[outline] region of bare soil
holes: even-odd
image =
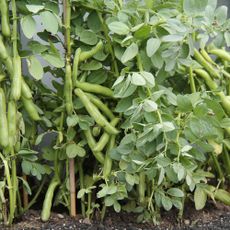
[[[184,215],[184,220],[178,220],[177,215],[177,211],[173,210],[172,211],[163,213],[162,216],[161,223],[158,225],[154,225],[151,223],[146,223],[138,224],[136,221],[137,216],[135,214],[123,213],[118,214],[111,211],[108,213],[103,224],[96,220],[92,221],[87,219],[83,219],[79,214],[76,218],[71,218],[66,214],[52,213],[51,217],[49,221],[45,223],[41,222],[40,217],[40,211],[31,210],[22,216],[20,220],[11,227],[5,227],[0,225],[0,229],[5,230],[39,230],[37,229],[46,230],[63,230],[67,229],[78,230],[151,230],[149,229],[158,230],[173,230],[180,229],[187,230],[191,229],[198,230],[230,230],[230,207],[228,207],[218,203],[215,204],[210,201],[204,210],[200,211],[196,211],[191,204],[186,205],[186,209]]]

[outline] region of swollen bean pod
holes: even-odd
[[[9,141],[8,128],[7,118],[6,111],[6,101],[5,94],[2,88],[0,88],[0,146],[4,147],[4,148],[8,146]]]
[[[109,134],[113,134],[115,135],[119,133],[119,132],[117,129],[110,125],[110,124],[106,119],[100,112],[96,106],[92,103],[84,92],[80,89],[75,89],[74,91],[75,93],[79,98],[87,111],[96,122],[99,125],[105,129],[105,131],[109,133]]]

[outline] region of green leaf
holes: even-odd
[[[40,13],[42,23],[44,27],[47,31],[53,33],[51,34],[56,34],[58,31],[58,20],[56,16],[52,13],[49,11],[45,11]]]
[[[146,99],[144,103],[143,107],[146,112],[153,112],[157,110],[158,108],[158,106],[154,101]]]
[[[44,6],[42,5],[26,5],[26,8],[31,12],[35,14],[44,9]]]
[[[116,200],[114,203],[114,207],[113,205],[115,211],[118,213],[121,211],[121,206]]]
[[[25,180],[23,180],[25,179],[21,177],[17,177],[22,181],[24,187],[24,189],[25,187],[27,192],[30,196],[32,193],[31,189],[27,181]]]
[[[230,47],[230,32],[227,32],[227,30],[224,34],[224,36],[226,43],[227,46]]]
[[[138,53],[138,45],[136,43],[132,43],[125,51],[121,58],[122,63],[125,63],[129,61],[135,57]]]
[[[89,71],[89,70],[93,71],[91,70],[98,70],[102,68],[102,63],[95,60],[93,60],[87,63],[82,64],[81,66],[81,70]]]
[[[102,30],[102,25],[99,18],[97,13],[95,12],[97,11],[92,11],[88,17],[87,19],[87,23],[88,27],[96,33]]]
[[[130,97],[126,98],[124,98],[119,100],[115,109],[115,112],[122,113],[120,112],[125,112],[132,104],[132,98]]]
[[[79,121],[79,117],[76,115],[71,115],[73,116],[68,116],[67,119],[67,123],[68,127],[73,127],[77,125]]]
[[[86,191],[86,189],[80,189],[77,194],[77,198],[80,199],[85,195]]]
[[[44,133],[42,133],[38,135],[36,139],[35,144],[36,145],[40,144],[43,138],[46,134],[46,132]]]
[[[115,199],[111,196],[109,196],[105,198],[105,202],[104,200],[106,206],[108,207],[114,205]]]
[[[192,104],[188,96],[184,95],[177,95],[177,101],[178,109],[182,112],[191,112],[193,108],[192,105]]]
[[[158,177],[158,183],[157,183],[159,186],[162,182],[164,178],[165,172],[164,168],[162,166],[160,169],[159,179]]]
[[[166,211],[169,211],[172,207],[172,203],[171,199],[167,196],[162,196],[162,197],[161,201],[163,206]]]
[[[175,130],[175,127],[173,123],[171,122],[163,122],[162,125],[162,130],[165,132],[169,132]]]
[[[35,33],[36,31],[36,23],[32,16],[33,15],[29,15],[22,17],[21,22],[21,27],[24,34],[28,39],[31,39]]]
[[[218,24],[221,25],[225,23],[227,19],[228,15],[228,10],[227,6],[223,6],[225,5],[218,7],[216,11],[215,12],[215,17]]]
[[[72,144],[68,144],[66,148],[66,153],[69,158],[75,158],[76,156],[83,157],[87,154],[86,153],[84,149],[78,145],[74,143],[70,143]]]
[[[57,68],[61,68],[65,66],[65,63],[64,60],[60,57],[61,56],[55,53],[43,53],[42,56],[48,63]]]
[[[43,68],[41,64],[35,56],[31,56],[31,57],[28,58],[30,59],[27,59],[29,73],[31,74],[33,78],[37,80],[41,80],[43,78],[43,74],[44,74]]]
[[[108,76],[107,72],[103,69],[99,69],[101,70],[92,71],[87,77],[87,82],[97,84],[101,84],[105,82],[108,77]]]
[[[150,87],[154,87],[155,85],[155,79],[152,73],[144,71],[141,71],[140,74],[144,77],[146,81],[148,86]]]
[[[167,35],[162,37],[162,41],[165,42],[178,42],[183,40],[184,36],[183,35],[179,35],[175,34],[176,35]]]
[[[150,38],[147,42],[146,50],[147,54],[148,57],[152,57],[156,52],[159,48],[161,44],[161,40],[157,38]]]
[[[81,43],[82,42],[89,45],[95,45],[98,41],[96,34],[94,32],[87,30],[82,31],[79,35]]]
[[[178,188],[171,188],[167,190],[167,192],[170,196],[179,197],[184,197],[184,194],[182,190]]]
[[[194,14],[198,14],[204,12],[205,9],[208,3],[208,0],[184,0],[183,8],[186,14],[187,13],[189,15]]]
[[[195,206],[196,210],[200,210],[204,208],[207,200],[207,196],[206,192],[202,189],[203,188],[197,187],[194,193],[194,198]]]
[[[143,40],[149,37],[149,35],[151,31],[151,27],[150,25],[146,25],[144,24],[143,26],[134,33],[134,36],[136,39]]]
[[[131,79],[131,83],[134,85],[140,86],[144,86],[146,83],[145,79],[141,74],[134,72],[132,75]]]
[[[44,45],[39,43],[40,42],[34,41],[30,41],[28,44],[28,46],[34,54],[39,54],[49,49],[48,48],[48,47]]]
[[[126,173],[125,178],[128,184],[130,184],[132,187],[135,183],[135,176],[132,175],[128,173]]]
[[[109,29],[113,32],[120,35],[126,35],[128,34],[130,30],[128,26],[122,22],[120,22],[116,21],[118,22],[113,22],[108,25]]]
[[[21,164],[22,168],[22,171],[27,175],[29,175],[31,170],[32,170],[32,164],[28,161],[23,160]]]

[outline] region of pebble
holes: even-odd
[[[64,215],[60,214],[57,214],[57,217],[60,219],[64,219]]]
[[[88,218],[84,218],[86,219],[83,219],[82,223],[89,225],[91,225],[92,224],[90,219]]]
[[[186,219],[184,221],[185,225],[189,225],[190,224],[190,220]]]

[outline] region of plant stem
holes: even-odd
[[[13,30],[12,34],[13,48],[13,52],[14,58],[17,54],[18,56],[17,41],[17,21],[16,2],[15,0],[12,0],[12,6],[13,22]]]
[[[86,214],[87,218],[90,218],[91,210],[91,206],[92,194],[93,193],[89,192],[88,195],[87,207],[88,205]]]
[[[68,72],[67,68],[70,66],[71,54],[71,29],[70,25],[71,17],[71,7],[70,0],[63,0],[64,15],[65,35],[66,55],[66,74],[65,84],[69,83],[66,81],[72,81],[71,72],[69,73]],[[76,193],[75,188],[76,190],[75,177],[75,163],[74,159],[69,159],[69,163],[70,189],[70,215],[73,217],[77,216],[76,215]],[[71,92],[66,92],[71,94],[71,98],[72,96],[72,88],[71,89],[67,89],[71,91]],[[70,77],[66,75],[70,73]],[[69,112],[68,109],[67,112]],[[72,86],[72,82],[71,85]]]
[[[10,210],[8,222],[9,223],[6,223],[11,225],[13,221],[14,217],[15,208],[14,201],[14,195],[13,190],[11,177],[9,168],[8,163],[7,161],[1,153],[0,154],[0,158],[2,159],[4,166],[6,179],[8,187],[9,193]]]
[[[70,158],[72,159],[69,159],[69,172],[70,188],[70,215],[73,217],[77,216],[76,215],[76,193],[75,188],[76,190],[75,185],[75,163],[74,158]]]
[[[78,160],[79,175],[80,181],[80,189],[84,189],[84,174],[82,164],[83,166],[83,162],[82,160]],[[84,218],[86,216],[85,205],[85,194],[81,199],[81,211]]]
[[[23,205],[24,209],[27,207],[29,202],[28,201],[28,194],[25,188],[23,186]],[[24,173],[23,178],[26,182],[27,181],[27,177]]]
[[[220,165],[217,158],[216,154],[213,152],[211,152],[211,158],[212,156],[214,166],[219,176],[219,178],[223,183],[225,180],[224,175]]]
[[[139,200],[140,204],[144,204],[145,200],[145,188],[146,186],[145,181],[146,177],[145,179],[145,174],[144,172],[140,172],[139,177],[139,183],[138,188],[139,196]]]
[[[229,153],[226,147],[224,145],[223,160],[225,167],[226,172],[229,177],[230,175],[230,158]]]
[[[192,94],[193,93],[197,92],[196,91],[196,88],[194,78],[193,71],[192,67],[189,67],[189,81]]]
[[[112,59],[113,67],[115,74],[116,77],[120,76],[119,75],[118,64],[117,64],[114,52],[112,45],[111,39],[110,39],[109,35],[109,31],[106,25],[102,16],[102,14],[97,11],[97,13],[102,25],[104,33],[104,35],[107,41],[109,51],[111,55]]]

